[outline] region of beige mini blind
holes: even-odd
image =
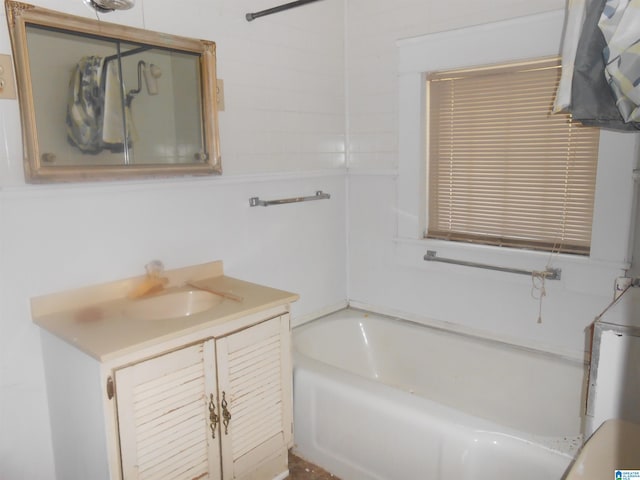
[[[585,127],[573,121],[569,114],[552,114],[551,110],[560,75],[558,59],[545,59],[517,64],[435,73],[427,77],[428,221],[427,237],[505,246],[583,254],[589,254],[590,247],[599,136],[599,129]]]

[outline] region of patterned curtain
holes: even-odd
[[[553,110],[570,112],[574,119],[587,125],[619,130],[636,131],[640,126],[640,0],[570,0],[565,29],[562,54],[563,71]]]

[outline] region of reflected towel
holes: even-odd
[[[124,142],[124,132],[122,108],[123,102],[121,98],[120,79],[118,72],[117,65],[113,61],[108,63],[105,77],[104,94],[104,109],[102,131],[102,140],[104,147],[113,150],[122,149]],[[129,142],[135,142],[138,137],[132,118],[129,106],[125,106],[126,119],[126,123],[128,130],[128,138]]]
[[[123,122],[120,82],[117,65],[112,61],[104,65],[104,58],[95,56],[82,57],[74,69],[69,84],[66,121],[67,135],[69,142],[85,153],[97,154],[104,149],[108,149],[114,152],[120,152],[124,150],[125,130]],[[128,142],[133,142],[138,139],[129,108],[125,106]],[[107,69],[105,73],[103,86],[103,68]]]
[[[98,153],[102,148],[101,128],[103,103],[103,92],[100,82],[104,61],[103,57],[89,56],[81,59],[75,67],[70,80],[68,92],[66,125],[68,140],[82,151],[86,153]]]

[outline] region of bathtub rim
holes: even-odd
[[[374,305],[354,300],[350,300],[346,309],[362,310],[384,316],[388,316],[406,319],[425,325],[470,335],[474,337],[483,338],[539,351],[582,362],[589,364],[591,357],[590,335],[585,338],[584,349],[578,350],[556,347],[540,341],[500,334],[491,330],[477,328],[467,325],[441,320],[426,316],[401,310]],[[584,328],[589,328],[590,323]],[[336,309],[334,313],[340,310]]]

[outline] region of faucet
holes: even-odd
[[[157,259],[149,262],[144,267],[148,277],[160,277],[164,270],[164,265],[162,261]]]
[[[153,260],[145,265],[146,276],[143,281],[134,287],[132,291],[128,293],[128,298],[133,299],[142,297],[152,293],[156,293],[164,288],[164,285],[168,283],[168,278],[161,276],[164,271],[164,264],[159,260]]]

